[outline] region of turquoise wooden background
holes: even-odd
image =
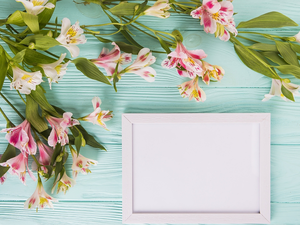
[[[278,98],[274,98],[266,103],[261,101],[265,94],[269,92],[271,80],[246,68],[235,54],[231,43],[225,43],[204,32],[198,21],[187,16],[172,15],[171,19],[167,19],[162,22],[154,17],[144,17],[140,20],[159,30],[171,31],[176,28],[182,32],[185,39],[184,43],[190,49],[202,48],[208,55],[207,61],[222,66],[226,72],[224,79],[218,83],[213,83],[209,86],[202,85],[207,95],[207,101],[203,103],[198,103],[181,98],[176,86],[186,80],[178,76],[175,70],[166,70],[161,68],[160,63],[166,55],[157,55],[157,62],[154,67],[158,73],[155,83],[148,83],[138,76],[134,75],[126,75],[118,84],[118,93],[114,92],[113,88],[85,77],[70,65],[67,73],[59,84],[54,84],[51,92],[46,81],[43,86],[47,89],[47,97],[51,103],[74,113],[75,117],[84,116],[92,111],[91,99],[95,96],[99,96],[103,100],[102,109],[114,111],[115,118],[107,123],[110,133],[95,125],[84,123],[83,125],[105,145],[108,151],[105,152],[86,147],[81,151],[84,156],[98,160],[99,164],[91,168],[92,173],[87,175],[80,174],[77,179],[77,184],[66,194],[52,195],[59,200],[54,210],[47,209],[37,212],[23,209],[24,201],[31,196],[37,185],[27,176],[27,186],[22,185],[17,176],[9,176],[4,185],[0,186],[0,224],[15,224],[19,222],[26,224],[92,224],[115,225],[121,224],[122,204],[121,113],[170,113],[174,112],[186,113],[219,113],[270,112],[272,117],[271,178],[271,218],[272,224],[300,224],[300,98],[296,98],[296,103],[285,102]],[[296,0],[281,1],[277,0],[237,0],[232,3],[238,13],[235,17],[236,22],[244,21],[270,11],[278,11],[285,14],[300,24],[300,2]],[[82,24],[94,24],[108,22],[107,18],[103,15],[98,18],[89,18],[81,14],[72,0],[64,0],[56,5],[55,15],[60,20],[64,17],[70,18],[73,24],[77,19]],[[80,56],[91,58],[96,58],[104,45],[89,36],[86,44],[80,46],[81,50]],[[0,17],[4,18],[17,9],[23,10],[23,5],[12,0],[0,0]],[[25,107],[14,91],[9,91],[9,83],[5,82],[3,93],[22,111]],[[1,98],[0,105],[16,125],[21,121]],[[299,27],[275,29],[271,31],[293,37],[299,31]],[[154,43],[137,32],[136,38],[143,45],[148,46],[154,49],[159,49],[159,45]],[[0,133],[0,153],[4,152],[6,145],[5,135]],[[101,27],[100,31],[106,33],[114,31],[114,27]],[[4,128],[6,124],[2,116],[0,119],[0,127]],[[69,171],[72,163],[71,156],[67,163]],[[51,181],[45,187],[48,193],[51,188]],[[58,52],[65,49],[58,47],[53,51]],[[122,36],[116,36],[114,40],[122,40]]]

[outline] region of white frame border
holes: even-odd
[[[122,215],[123,223],[257,223],[270,224],[270,113],[208,113],[164,114],[136,114],[122,114],[122,162],[123,204]],[[234,123],[244,122],[255,123],[260,123],[260,209],[260,213],[133,213],[132,170],[132,125],[136,123],[142,124],[151,123],[205,123],[207,122]]]

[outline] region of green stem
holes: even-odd
[[[26,106],[26,102],[18,90],[17,91],[17,92],[19,96]]]
[[[281,39],[281,40],[285,40],[286,39],[280,36],[270,34],[266,34],[257,32],[245,31],[239,31],[239,33],[246,33],[259,35],[269,39],[271,39],[266,36],[268,36]]]
[[[41,167],[41,165],[38,161],[34,155],[31,155],[33,159],[36,163],[38,167]],[[40,181],[40,176],[38,174],[39,179]]]
[[[252,42],[259,43],[259,42],[252,39],[247,38],[243,36],[237,35],[238,38],[241,38]]]
[[[5,30],[0,28],[0,31],[8,35],[9,35],[19,41],[23,40],[21,39],[16,35]]]
[[[0,111],[3,116],[5,119],[7,123],[12,123],[10,121],[0,106]]]
[[[25,119],[21,113],[14,107],[4,95],[0,92],[0,95],[12,108],[24,121]]]

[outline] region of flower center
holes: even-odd
[[[215,12],[217,13],[212,14],[212,18],[215,20],[218,20],[219,16],[219,12]]]
[[[55,67],[55,69],[58,75],[61,73],[61,69],[62,65],[59,65]]]
[[[68,30],[66,35],[70,37],[71,38],[76,36],[77,34],[77,32],[73,27],[72,25]]]
[[[35,6],[39,6],[43,5],[44,1],[42,0],[32,0],[33,5]]]
[[[24,74],[21,78],[22,80],[26,80],[28,84],[29,83],[32,83],[32,76],[27,74]]]

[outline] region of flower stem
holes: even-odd
[[[3,116],[5,119],[7,123],[10,123],[10,121],[0,106],[0,111]]]
[[[26,106],[26,102],[18,90],[17,91],[17,92],[19,96]]]
[[[34,160],[38,166],[39,168],[41,165],[38,161],[34,155],[31,155]],[[40,181],[40,177],[38,175],[39,179]]]
[[[21,39],[16,35],[5,30],[0,28],[0,31],[8,35],[9,35],[19,41],[21,41]]]
[[[0,95],[12,108],[24,121],[25,119],[21,113],[14,107],[4,95],[0,92]]]
[[[252,42],[259,43],[259,42],[252,39],[250,39],[240,35],[237,35],[238,38],[241,38]]]

